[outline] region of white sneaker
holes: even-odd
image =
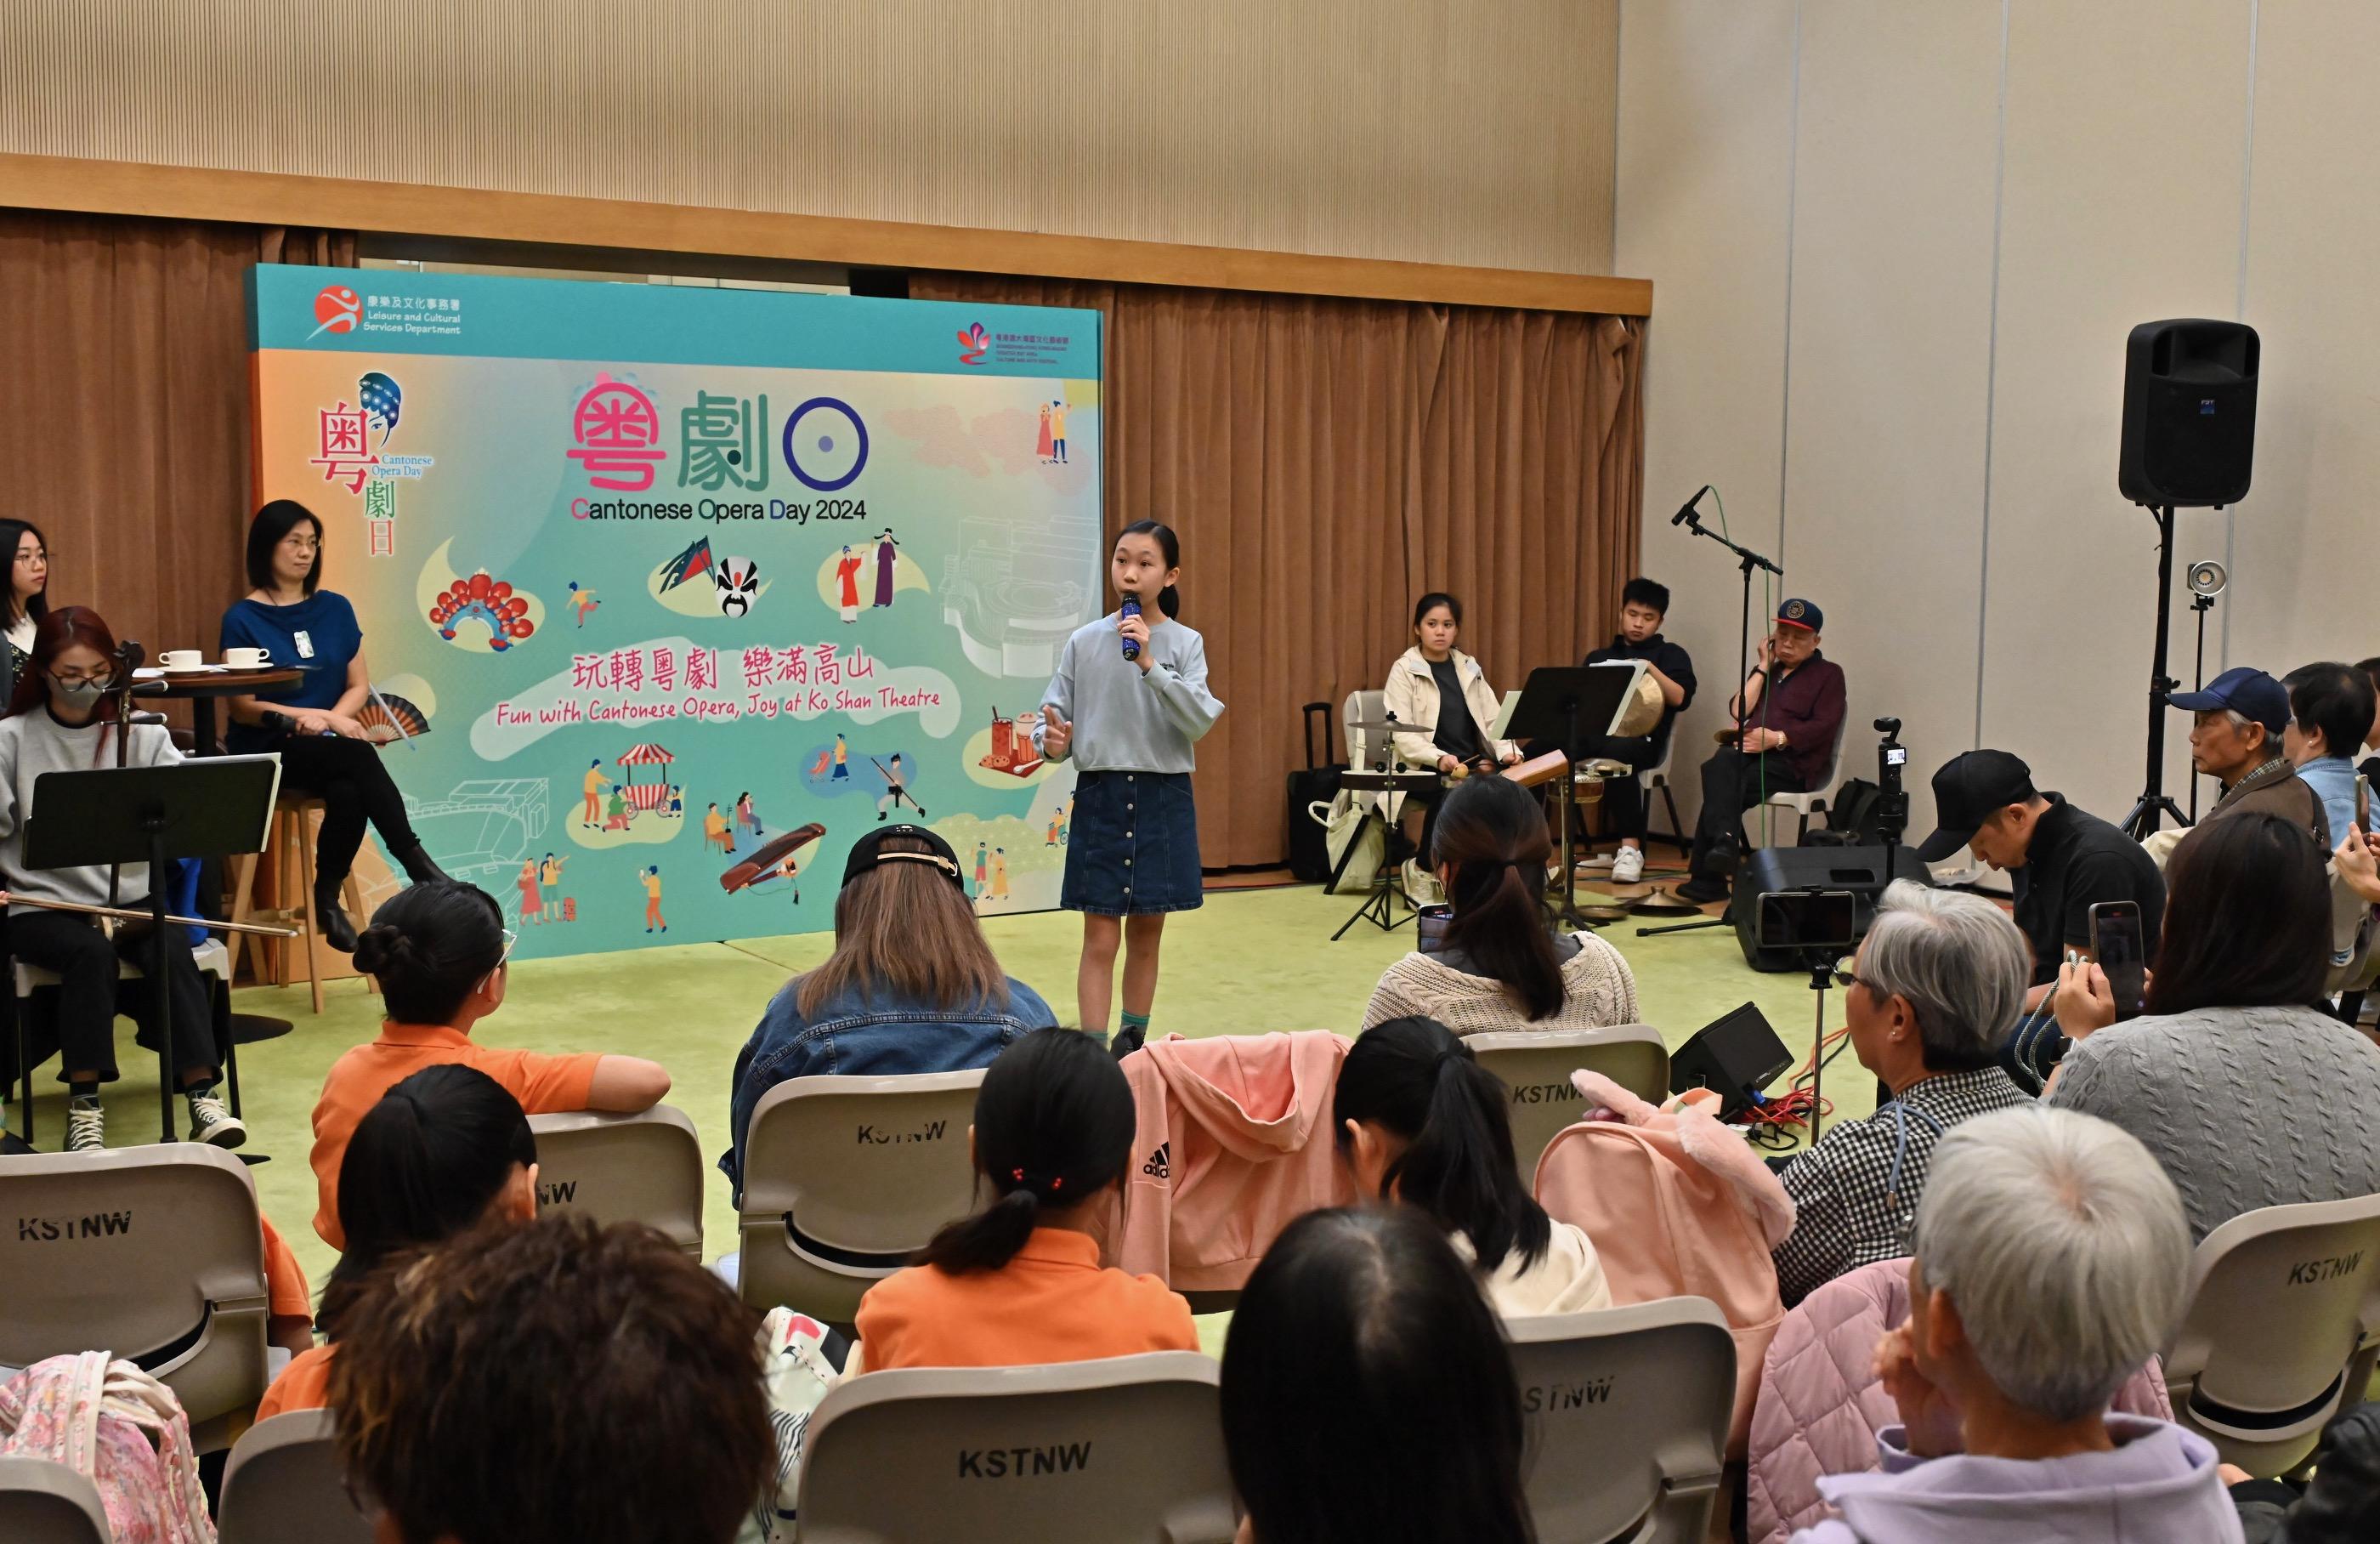
[[[1401,885],[1409,902],[1416,906],[1443,904],[1444,893],[1436,877],[1424,870],[1415,859],[1407,859],[1402,867],[1400,877]]]
[[[223,1100],[212,1093],[190,1097],[188,1103],[192,1125],[190,1140],[225,1149],[237,1149],[245,1143],[247,1133],[244,1124],[231,1114]]]
[[[67,1134],[64,1150],[70,1152],[103,1150],[104,1113],[98,1100],[70,1100],[67,1117]]]
[[[1622,884],[1641,882],[1645,867],[1644,855],[1640,847],[1621,846],[1614,857],[1611,871],[1612,882]]]
[[[1612,855],[1603,854],[1590,856],[1580,860],[1575,867],[1582,873],[1599,872],[1609,869],[1614,866],[1615,859]]]

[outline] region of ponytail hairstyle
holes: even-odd
[[[954,1275],[1000,1270],[1024,1247],[1044,1208],[1070,1209],[1122,1181],[1130,1164],[1136,1117],[1128,1083],[1108,1050],[1088,1034],[1050,1027],[1029,1033],[1006,1048],[988,1068],[974,1109],[975,1164],[995,1193],[990,1207],[942,1227],[915,1259]]]
[[[1560,967],[1541,907],[1552,846],[1544,814],[1528,792],[1508,778],[1489,776],[1466,779],[1447,795],[1440,807],[1433,835],[1432,855],[1438,864],[1454,869],[1449,894],[1454,913],[1446,933],[1446,948],[1461,952],[1518,1001],[1532,1023],[1559,1014],[1567,995]]]
[[[378,979],[389,1018],[403,1025],[448,1025],[480,982],[498,968],[504,957],[503,914],[495,899],[474,884],[450,880],[412,884],[382,905],[358,937],[353,958],[358,969]]]
[[[1550,1220],[1520,1178],[1508,1116],[1506,1085],[1479,1064],[1465,1042],[1437,1019],[1412,1015],[1387,1021],[1360,1035],[1344,1058],[1334,1092],[1333,1125],[1342,1153],[1351,1144],[1349,1121],[1378,1125],[1408,1144],[1381,1174],[1381,1199],[1395,1198],[1416,1208],[1448,1232],[1461,1232],[1470,1243],[1481,1275],[1491,1274],[1516,1254],[1524,1269],[1542,1261],[1550,1244]]]
[[[360,1295],[365,1277],[393,1256],[459,1234],[484,1217],[518,1170],[537,1162],[534,1138],[521,1105],[503,1086],[477,1068],[455,1064],[424,1067],[394,1085],[355,1126],[342,1160],[337,1185],[337,1214],[346,1237],[345,1251],[324,1286],[317,1319],[328,1337],[337,1339],[340,1321]]]
[[[1159,521],[1145,519],[1126,526],[1118,536],[1148,535],[1157,541],[1170,571],[1180,566],[1178,538],[1170,527]],[[1179,617],[1179,602],[1177,587],[1168,584],[1159,596],[1159,605],[1168,619]]]

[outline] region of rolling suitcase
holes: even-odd
[[[1325,826],[1312,817],[1310,807],[1318,803],[1328,808],[1337,794],[1344,763],[1318,761],[1314,728],[1318,715],[1321,721],[1324,746],[1331,743],[1330,707],[1327,702],[1306,703],[1302,710],[1306,767],[1288,773],[1289,866],[1297,881],[1318,883],[1328,880],[1331,867]]]

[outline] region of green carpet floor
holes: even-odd
[[[597,1051],[645,1055],[663,1063],[675,1081],[669,1101],[691,1116],[710,1154],[726,1148],[730,1072],[767,999],[791,974],[824,957],[831,939],[817,934],[661,947],[621,954],[522,962],[513,966],[507,1005],[475,1031],[485,1043],[552,1052]],[[1413,944],[1410,924],[1389,935],[1363,923],[1334,944],[1329,938],[1354,903],[1305,887],[1213,893],[1203,909],[1175,918],[1168,929],[1155,1027],[1194,1036],[1321,1027],[1353,1033],[1380,970]],[[333,984],[322,1016],[310,1014],[306,988],[241,990],[239,1008],[294,1019],[292,1035],[245,1048],[240,1061],[249,1153],[272,1157],[252,1170],[263,1202],[318,1288],[334,1258],[310,1229],[316,1189],[308,1163],[310,1111],[329,1064],[379,1031],[379,1002],[358,979]],[[1730,930],[1714,929],[1646,940],[1622,923],[1602,931],[1634,968],[1645,1016],[1675,1047],[1704,1024],[1749,999],[1759,1004],[1798,1059],[1807,1054],[1815,1007],[1803,974],[1761,975],[1745,967]],[[1055,913],[987,920],[986,930],[1007,969],[1039,991],[1065,1024],[1072,1021],[1080,919]],[[106,1091],[112,1146],[149,1140],[158,1120],[153,1063],[132,1046],[129,1025],[118,1024],[125,1077]],[[1829,1070],[1828,1092],[1838,1118],[1869,1112],[1875,1083],[1845,1054]],[[65,1099],[51,1064],[36,1079],[40,1146],[53,1149],[62,1135]],[[713,1175],[705,1226],[707,1253],[730,1249],[735,1228],[723,1177]],[[1829,1026],[1841,1025],[1840,994],[1828,994]]]

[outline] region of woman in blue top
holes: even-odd
[[[221,646],[265,648],[274,667],[294,666],[304,673],[301,681],[230,699],[226,748],[235,754],[280,753],[285,788],[319,796],[325,802],[316,854],[314,905],[324,942],[341,952],[353,952],[358,935],[340,906],[340,892],[360,847],[368,820],[411,881],[419,882],[447,878],[426,853],[409,823],[402,797],[356,716],[369,700],[370,686],[359,626],[351,603],[337,592],[318,590],[322,529],[319,518],[302,504],[284,499],[266,504],[252,520],[245,563],[253,590],[223,616]]]

